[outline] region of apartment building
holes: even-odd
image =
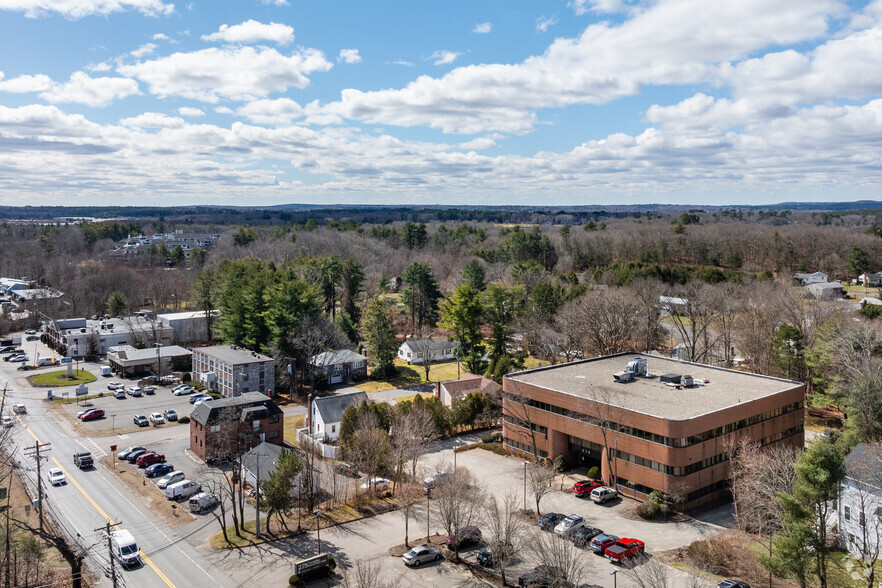
[[[208,461],[225,459],[244,452],[265,442],[280,446],[284,440],[284,420],[282,410],[266,395],[256,392],[249,392],[235,397],[209,401],[201,404],[192,411],[190,423],[190,450],[204,460]]]
[[[271,396],[271,391],[274,385],[274,360],[268,356],[233,345],[219,345],[207,347],[194,348],[192,359],[194,376],[210,390],[226,397],[232,397],[251,392],[260,392]]]
[[[804,443],[804,383],[654,356],[636,357],[631,354],[620,354],[508,374],[503,383],[504,443],[512,451],[547,457],[563,456],[571,465],[600,468],[604,482],[629,496],[643,500],[654,490],[682,497],[684,510],[728,498],[729,446],[738,439],[748,439],[764,446],[779,442],[801,448]]]

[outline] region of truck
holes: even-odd
[[[80,469],[84,469],[92,467],[94,466],[93,458],[90,452],[78,452],[73,455],[73,460],[75,465]]]
[[[618,540],[615,544],[605,550],[604,556],[612,562],[617,563],[621,563],[626,560],[639,555],[643,553],[644,549],[644,543],[638,539],[628,538],[623,538]]]
[[[100,371],[101,369],[101,376],[106,377],[110,377],[112,374],[110,366],[101,366]]]
[[[139,549],[132,534],[127,530],[119,530],[111,532],[111,542],[111,550],[114,558],[118,560],[124,568],[132,567],[141,563]]]
[[[181,480],[183,481],[168,485],[165,489],[166,498],[170,500],[183,500],[188,498],[199,492],[201,489],[201,484],[193,482],[189,480]]]

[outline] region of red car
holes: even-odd
[[[586,480],[584,481],[576,482],[573,487],[572,491],[576,496],[581,497],[588,497],[593,489],[601,486],[601,484],[593,481]]]
[[[160,463],[165,461],[165,457],[163,454],[153,453],[146,453],[136,458],[135,462],[138,467],[146,467],[152,465],[156,463]]]
[[[100,409],[92,409],[79,416],[82,421],[88,421],[97,419],[104,418],[105,414],[104,410]]]
[[[604,553],[605,557],[611,561],[620,563],[627,559],[637,556],[643,553],[644,549],[644,543],[640,540],[629,538],[622,538],[612,546],[606,549]]]

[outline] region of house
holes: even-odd
[[[275,373],[275,364],[273,358],[233,345],[220,345],[193,349],[193,370],[198,376],[199,381],[212,391],[228,397],[255,391],[272,395]]]
[[[426,361],[430,363],[454,359],[458,342],[454,341],[449,341],[443,337],[438,338],[416,339],[406,341],[400,346],[397,357],[409,364],[420,364]]]
[[[335,384],[356,379],[362,379],[367,377],[367,370],[368,358],[351,350],[342,350],[338,351],[329,351],[310,357],[308,361],[311,370],[317,373],[323,373],[327,374],[329,384]]]
[[[445,406],[452,406],[454,400],[461,399],[470,394],[479,392],[489,394],[495,393],[503,387],[492,380],[478,375],[467,373],[457,380],[453,380],[436,383],[436,387],[435,396],[439,398]]]
[[[858,558],[864,554],[875,553],[882,547],[882,445],[859,443],[848,456],[844,463],[846,475],[840,486],[840,497],[837,514],[840,546]]]
[[[863,297],[859,302],[859,307],[863,307],[865,303],[866,304],[876,306],[882,306],[882,302],[879,298],[873,297]]]
[[[258,392],[249,392],[238,396],[204,402],[194,409],[190,416],[190,450],[203,460],[223,459],[254,447],[264,442],[281,446],[284,438],[284,422],[282,410],[267,396]]]
[[[364,401],[369,401],[366,392],[359,392],[325,397],[313,399],[307,425],[311,436],[324,442],[334,442],[339,438],[340,426],[343,415],[348,407],[352,405],[359,405]]]
[[[828,281],[828,274],[819,271],[812,273],[797,273],[794,275],[794,279],[802,283],[802,285],[808,285],[818,283],[824,283]]]
[[[878,272],[874,273],[865,273],[860,275],[857,280],[857,283],[862,285],[866,287],[879,287],[882,283],[882,272]]]
[[[241,459],[242,472],[242,479],[253,488],[257,487],[258,474],[261,483],[265,483],[278,466],[280,456],[283,451],[293,451],[295,450],[278,445],[264,442],[244,454]],[[292,481],[292,495],[298,498],[302,480],[305,475],[305,464],[304,469],[296,475]],[[318,487],[319,481],[319,471],[314,469],[312,473],[313,477],[313,487]],[[301,459],[301,465],[306,460]]]
[[[683,313],[689,311],[689,301],[685,298],[669,296],[659,296],[659,307],[661,314]]]
[[[844,296],[843,295],[844,287],[839,282],[818,282],[816,283],[811,283],[805,286],[807,292],[816,298],[824,300],[830,300]]]

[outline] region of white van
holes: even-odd
[[[138,547],[131,533],[127,530],[120,530],[111,532],[111,548],[113,556],[121,563],[123,567],[130,567],[141,563]]]
[[[112,374],[110,366],[101,366],[100,371],[101,369],[101,376],[106,377],[110,377]]]
[[[209,510],[217,504],[217,499],[213,493],[201,492],[190,498],[188,503],[190,512],[195,513],[200,513]]]
[[[54,365],[56,362],[50,357],[42,357],[37,359],[37,365],[38,367],[49,366]]]
[[[165,492],[166,497],[171,500],[181,500],[189,498],[201,490],[201,484],[193,482],[189,480],[184,480],[170,485],[166,487]]]

